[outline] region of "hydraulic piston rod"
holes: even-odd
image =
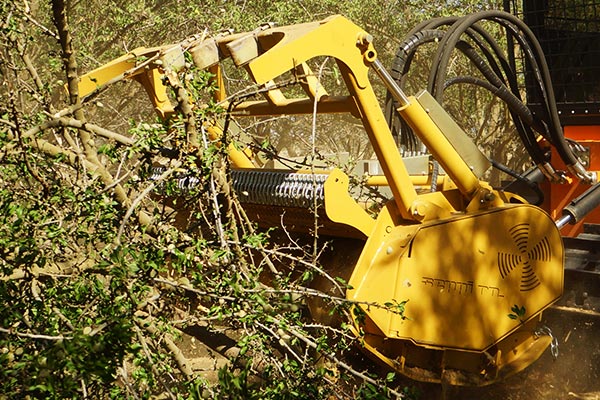
[[[597,183],[592,186],[581,195],[571,201],[569,205],[563,209],[561,218],[555,223],[559,229],[569,224],[575,224],[592,211],[600,204],[600,183]]]
[[[398,111],[419,137],[432,154],[456,184],[462,194],[470,200],[480,188],[479,179],[473,172],[474,168],[465,161],[467,157],[461,155],[460,148],[455,147],[457,142],[467,150],[462,152],[470,155],[481,153],[468,137],[433,98],[424,91],[420,97],[428,99],[426,107],[418,98],[407,96],[383,66],[379,60],[374,60],[372,67],[380,77],[394,98],[399,104]],[[481,155],[476,158],[483,158],[486,162],[485,156]]]

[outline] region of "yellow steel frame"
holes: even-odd
[[[562,289],[562,244],[553,223],[545,213],[532,206],[508,204],[521,199],[494,190],[486,183],[481,181],[443,132],[444,127],[436,125],[424,107],[412,96],[398,110],[446,171],[442,191],[418,194],[415,186],[429,183],[429,177],[411,177],[403,162],[369,79],[369,72],[378,57],[370,35],[342,16],[333,16],[322,21],[279,28],[268,26],[246,33],[223,35],[211,38],[195,37],[179,44],[149,49],[139,49],[83,76],[79,88],[81,96],[88,96],[103,86],[122,78],[136,79],[144,85],[158,113],[167,118],[174,110],[162,80],[179,67],[184,50],[190,52],[196,66],[210,70],[218,86],[215,99],[226,108],[230,106],[222,79],[221,62],[230,57],[236,65],[245,68],[251,77],[262,89],[265,99],[232,104],[232,114],[240,116],[325,113],[349,113],[360,119],[386,176],[371,179],[371,183],[389,185],[394,199],[383,208],[376,221],[369,217],[354,200],[342,194],[348,187],[348,176],[334,170],[326,184],[325,207],[328,217],[336,223],[353,226],[368,239],[350,281],[349,299],[359,302],[398,300],[414,292],[411,302],[426,305],[440,294],[428,294],[419,280],[438,271],[442,282],[467,282],[475,278],[503,292],[504,300],[491,304],[498,299],[474,297],[472,301],[454,299],[452,304],[469,312],[488,313],[484,327],[478,325],[476,316],[469,315],[468,326],[460,326],[460,310],[445,309],[442,316],[435,307],[419,308],[421,324],[434,323],[445,329],[464,330],[448,339],[440,332],[425,331],[385,309],[364,307],[367,321],[364,327],[366,348],[388,365],[419,379],[429,379],[409,373],[410,360],[425,359],[424,350],[444,353],[444,365],[454,367],[461,362],[469,363],[471,371],[488,383],[501,375],[502,368],[518,371],[532,362],[549,343],[545,340],[539,341],[531,328],[541,311],[559,297]],[[545,271],[537,276],[544,289],[524,294],[499,277],[495,262],[496,253],[512,251],[511,237],[505,230],[520,224],[544,226],[544,232],[535,231],[535,237],[549,243]],[[348,91],[346,96],[330,96],[306,63],[317,57],[331,57],[336,61]],[[290,71],[307,96],[303,98],[287,98],[273,81]],[[252,155],[231,145],[228,149],[234,168],[253,168]],[[506,304],[518,300],[527,305],[527,314],[522,321],[506,321]],[[459,242],[449,240],[454,235],[468,235],[469,228],[477,231],[477,238],[467,240],[472,251],[486,255],[464,254]],[[223,133],[217,123],[207,125],[211,138],[216,139]],[[423,232],[429,232],[436,240],[434,245],[428,245]],[[495,358],[492,368],[479,365],[490,357]],[[419,252],[417,265],[411,261],[411,250]],[[534,257],[522,249],[522,259]],[[472,265],[479,260],[486,265]],[[493,346],[495,356],[488,356]],[[495,327],[494,320],[504,321]]]

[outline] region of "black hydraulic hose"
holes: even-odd
[[[465,31],[474,41],[484,54],[486,58],[493,68],[499,78],[503,78],[502,80],[511,90],[514,95],[521,100],[520,93],[515,71],[509,62],[503,51],[497,42],[492,38],[490,34],[479,25],[475,25]],[[494,68],[496,64],[496,58],[499,63],[499,68]],[[477,33],[481,38],[479,38],[473,33]],[[486,47],[486,43],[489,48]],[[502,72],[500,72],[500,67]]]
[[[397,50],[390,74],[400,87],[404,87],[404,79],[412,61],[413,56],[419,46],[438,40],[443,36],[443,32],[434,30],[424,30],[415,33],[407,37],[402,43]],[[420,140],[415,136],[413,132],[396,111],[396,103],[388,91],[386,99],[385,115],[393,134],[400,136],[400,144],[404,146],[407,151],[416,153],[421,151],[420,146]]]
[[[536,125],[543,122],[536,120],[530,109],[518,98],[504,86],[497,87],[488,81],[470,76],[458,76],[445,81],[444,90],[453,85],[460,84],[469,84],[481,87],[487,90],[507,104],[508,108],[517,114],[520,119],[526,124],[532,126],[535,130],[539,132],[546,129],[545,127]]]
[[[525,145],[525,142],[521,133],[522,131],[526,135],[533,136],[530,125],[522,120],[523,118],[528,119],[532,116],[528,108],[524,107],[522,103],[518,101],[514,101],[515,97],[508,91],[497,88],[487,81],[472,77],[462,76],[464,77],[456,77],[451,79],[446,82],[445,87],[446,88],[454,84],[463,83],[476,85],[488,90],[507,104],[512,119],[519,136]],[[545,164],[547,157],[538,146],[535,146],[531,149],[526,147],[528,152],[532,158],[532,160],[542,160]],[[520,113],[524,113],[524,115],[520,115]]]
[[[500,86],[500,94],[504,90],[500,76],[503,76],[508,84],[514,97],[517,101],[509,101],[509,109],[517,110],[525,108],[529,111],[522,101],[514,69],[504,55],[503,51],[497,43],[483,28],[478,25],[474,25],[466,30],[467,35],[474,41],[485,56],[498,78],[495,85]],[[525,125],[515,120],[515,126],[522,140],[530,143],[528,149],[537,149],[538,147],[533,134],[527,134]],[[534,128],[543,135],[547,135],[547,129],[544,123],[534,115]],[[537,153],[539,157],[531,157],[545,162],[545,157],[541,156],[537,150],[530,150],[531,154]],[[496,59],[498,60],[504,74],[501,73],[496,65]],[[477,66],[478,62],[471,60]],[[485,46],[486,42],[490,49]],[[488,79],[493,80],[488,75]]]
[[[538,182],[533,181],[511,169],[503,164],[500,163],[490,159],[490,161],[493,167],[501,171],[514,178],[518,181],[522,182],[534,192],[537,197],[537,201],[532,203],[535,205],[539,205],[543,202],[544,198],[544,194],[537,183]]]
[[[528,108],[524,106],[520,100],[507,90],[503,82],[498,76],[499,68],[496,68],[496,72],[491,70],[484,61],[468,43],[461,41],[456,45],[458,49],[466,55],[471,61],[494,86],[488,89],[507,102],[514,119],[518,119],[514,112],[521,116],[529,117],[529,122],[534,121]],[[402,79],[406,74],[417,48],[422,45],[439,39],[444,36],[444,31],[434,30],[425,30],[408,37],[398,49],[391,71],[392,77],[402,86]],[[408,151],[417,151],[417,140],[408,127],[395,112],[395,107],[391,104],[393,100],[389,94],[386,100],[386,117],[395,134],[396,127],[400,124],[403,135],[399,138]],[[535,162],[539,164],[545,162],[545,158],[535,140],[528,140],[532,135],[525,129],[523,124],[517,122],[516,125],[518,133]],[[486,46],[480,45],[480,49]],[[502,58],[500,53],[497,57]],[[492,58],[490,54],[488,61]],[[544,129],[542,124],[540,130]],[[508,65],[507,61],[504,66]]]
[[[547,163],[547,157],[535,139],[535,135],[532,130],[532,127],[541,132],[545,132],[545,125],[539,121],[534,116],[528,107],[503,84],[499,78],[494,76],[490,71],[486,73],[484,63],[477,63],[476,54],[470,54],[469,57],[475,65],[479,65],[483,75],[487,77],[488,81],[473,78],[455,79],[445,83],[444,90],[450,85],[456,82],[461,82],[475,84],[488,90],[495,96],[502,100],[506,105],[510,114],[519,137],[526,150],[536,165],[542,165]],[[539,194],[539,188],[532,188],[536,193],[538,203],[543,198]],[[514,175],[503,169],[507,174]]]
[[[532,31],[521,21],[511,16],[519,22],[521,30],[527,34],[526,38],[533,46],[533,52],[539,62],[541,76],[540,89],[544,95],[547,113],[550,138],[551,143],[555,146],[560,157],[567,166],[571,166],[580,165],[579,161],[572,150],[564,136],[560,121],[550,74],[549,69],[540,45]]]
[[[457,83],[471,83],[485,88],[504,101],[507,105],[524,146],[536,164],[547,165],[547,159],[538,142],[534,129],[555,146],[559,155],[571,171],[575,171],[580,177],[586,173],[563,134],[558,114],[548,66],[538,41],[532,31],[517,17],[502,11],[485,11],[461,18],[455,17],[439,18],[421,23],[411,31],[396,54],[392,71],[392,76],[401,87],[419,46],[439,39],[438,48],[432,63],[429,79],[428,89],[441,104],[443,100],[443,92],[448,86]],[[515,70],[515,64],[505,57],[505,53],[487,31],[479,23],[482,19],[497,23],[505,29],[510,43],[515,39],[522,50],[527,63],[532,66],[535,83],[534,90],[538,91],[543,101],[542,113],[537,115],[531,112],[521,98]],[[459,78],[447,82],[445,77],[451,55],[454,48],[465,54],[484,76],[488,83],[482,80]],[[419,140],[396,113],[393,98],[386,100],[386,117],[393,132],[398,132],[401,144],[409,151],[419,151],[423,149]],[[478,51],[460,38],[464,33],[469,37],[484,57],[479,56]],[[449,27],[445,32],[441,28]]]
[[[420,24],[415,28],[406,36],[398,50],[393,64],[391,74],[401,85],[400,79],[408,72],[411,60],[415,53],[417,47],[423,44],[436,40],[442,39],[446,33],[436,28],[446,25],[450,25],[459,19],[456,17],[448,17],[446,18],[439,18]],[[514,72],[499,46],[485,30],[478,26],[467,29],[467,33],[478,46],[488,61],[492,68],[498,76],[503,76],[500,67],[496,62],[494,56],[498,59],[510,88],[516,96],[519,96],[518,86]],[[476,35],[480,35],[484,42],[488,44],[491,49],[488,49]]]
[[[541,89],[544,96],[549,118],[548,125],[551,142],[555,145],[560,156],[567,165],[576,165],[578,161],[565,140],[561,130],[552,87],[550,83],[550,75],[539,44],[530,29],[521,21],[513,15],[500,11],[485,11],[457,20],[449,30],[442,40],[434,61],[437,65],[430,74],[431,82],[430,90],[437,97],[443,89],[445,71],[448,65],[451,51],[456,45],[461,35],[472,25],[484,19],[495,21],[514,32],[516,38],[525,48],[532,44],[534,48],[525,53],[540,67],[541,79]],[[519,34],[515,27],[519,29],[524,34]]]
[[[516,96],[520,98],[519,89],[515,73],[511,63],[504,57],[504,53],[498,44],[484,28],[476,24],[469,27],[466,31],[467,35],[477,44],[499,76],[502,75],[494,67],[495,62],[492,55],[496,57],[500,63],[505,77],[508,82],[511,89]],[[458,17],[447,17],[443,18],[438,18],[428,21],[423,22],[413,29],[406,37],[410,37],[418,32],[425,30],[438,30],[443,26],[450,26],[460,19]],[[490,46],[490,50],[487,49],[484,43]],[[479,35],[481,39],[476,36]]]
[[[517,118],[515,118],[513,113],[513,118],[520,136],[528,152],[537,164],[541,164],[545,163],[545,157],[537,142],[534,134],[528,126]],[[430,86],[432,91],[436,92],[439,101],[441,100],[442,94],[442,90],[439,90],[439,83],[434,81],[442,78],[444,74],[439,72],[440,69],[438,67],[438,74],[433,78],[434,82],[430,82]],[[448,61],[452,47],[451,45],[446,52],[438,51],[438,56],[443,58],[434,61],[439,61],[438,65]],[[445,40],[453,35],[460,29],[456,28],[460,26],[462,30],[467,30],[471,28],[465,24],[461,27],[461,25],[458,21],[451,29],[451,32],[447,34],[444,39]],[[508,76],[515,75],[509,73],[506,75]],[[542,133],[545,133],[545,129],[542,129]],[[543,126],[539,123],[538,127]],[[439,47],[443,47],[441,43]],[[514,87],[514,83],[510,85]],[[460,35],[455,36],[459,37]]]
[[[574,165],[580,163],[573,153],[563,134],[555,98],[554,91],[548,66],[539,43],[532,32],[526,25],[522,24],[527,32],[528,41],[534,45],[534,54],[539,62],[539,66],[541,74],[540,89],[545,100],[547,121],[549,128],[550,142],[555,146],[560,157],[566,165]]]
[[[418,31],[407,37],[399,47],[391,69],[391,74],[401,87],[403,87],[403,80],[409,70],[412,59],[418,47],[427,43],[440,39],[444,36],[445,32],[438,30],[425,29],[427,30]],[[514,76],[510,68],[499,47],[485,31],[481,30],[477,30],[478,34],[484,37],[484,40],[489,43],[493,50],[489,51],[473,33],[473,38],[485,55],[495,72],[487,72],[482,70],[485,65],[484,62],[474,58],[476,53],[470,49],[470,54],[466,54],[479,69],[492,81],[497,85],[503,85],[501,80],[496,75],[502,75],[500,68],[496,63],[492,53],[493,52],[500,61],[507,77]],[[388,92],[386,100],[386,118],[395,135],[399,134],[396,127],[400,126],[400,130],[407,133],[401,139],[401,144],[405,145],[409,150],[415,151],[416,139],[409,136],[411,131],[408,127],[397,114],[394,107],[391,103],[393,100]],[[439,26],[453,22],[457,18],[445,18],[436,20],[428,24],[421,24],[424,26]],[[469,45],[461,42],[464,46],[458,48],[465,53],[465,49],[469,49]],[[516,89],[516,79],[514,83],[510,82],[511,87],[515,87],[515,92],[518,93],[518,89]]]
[[[531,66],[531,70],[533,71],[537,85],[532,88],[540,92],[540,97],[544,98],[544,104],[548,105],[550,101],[547,94],[546,87],[551,86],[551,81],[542,74],[539,72],[547,68],[547,64],[545,64],[545,59],[543,55],[536,55],[535,51],[530,47],[528,38],[519,33],[519,29],[512,24],[505,22],[507,21],[498,20],[497,22],[504,27],[512,34],[512,38],[516,39]],[[543,119],[547,121],[552,122],[549,116],[549,111],[548,106],[542,109],[544,115]],[[552,136],[548,133],[544,137],[551,142],[553,141]]]
[[[448,33],[442,41],[434,62],[438,67],[432,71],[430,78],[430,89],[434,95],[441,100],[443,96],[439,89],[445,80],[444,77],[451,51],[455,47],[460,37],[465,31],[468,35],[471,30],[475,30],[480,33],[484,31],[480,28],[478,24],[474,24],[480,19],[476,19],[471,23],[467,20],[477,16],[476,13],[474,16],[466,17],[458,21],[450,28]],[[484,38],[489,45],[493,47],[494,53],[501,63],[508,79],[509,85],[514,94],[518,96],[518,90],[514,72],[507,60],[503,56],[501,51],[493,39],[486,35]],[[476,40],[476,42],[481,49],[486,48]],[[457,39],[452,39],[450,45],[448,43],[453,35]],[[476,39],[474,35],[470,34],[473,39]]]
[[[396,52],[394,61],[392,65],[391,72],[392,77],[400,84],[400,78],[406,74],[417,48],[427,43],[430,43],[443,37],[444,32],[439,30],[431,30],[427,30],[419,31],[412,35],[407,37],[401,44]]]
[[[476,26],[469,28],[466,32],[469,36],[485,54],[493,69],[496,70],[499,76],[501,75],[500,70],[495,67],[496,63],[491,54],[494,54],[498,59],[509,79],[514,76],[514,74],[507,60],[503,57],[503,53],[499,46],[485,30],[476,25]],[[438,18],[431,21],[420,24],[406,36],[409,37],[425,30],[437,30],[439,31],[442,26],[450,26],[460,19],[457,17],[447,17],[445,18]],[[479,38],[476,36],[478,35],[491,47],[491,51],[489,51]],[[518,91],[516,81],[516,79],[513,78],[514,84],[509,85],[516,91]]]
[[[530,129],[522,128],[527,125],[534,126],[534,121],[533,116],[527,107],[507,89],[503,82],[469,44],[463,41],[459,41],[456,46],[461,52],[467,56],[470,60],[488,81],[494,89],[491,91],[496,95],[505,101],[511,113],[512,118],[516,122],[518,118],[525,118],[525,124],[516,123],[517,130],[520,137],[528,152],[536,164],[540,164],[546,162],[545,157],[533,134]],[[544,125],[540,124],[535,124],[543,133]],[[448,86],[445,82],[443,90]]]
[[[447,69],[451,53],[460,39],[460,36],[468,30],[473,28],[478,21],[486,18],[489,12],[481,12],[458,19],[448,28],[447,33],[441,41],[434,59],[435,68],[433,68],[430,74],[430,86],[429,88],[433,96],[442,96],[441,89],[442,89],[445,73]]]
[[[495,68],[495,75],[490,71],[485,72],[488,68],[483,61],[478,62],[473,59],[479,56],[475,53],[470,57],[472,61],[480,70],[488,80],[498,87],[500,95],[510,87],[511,96],[507,97],[507,104],[511,110],[516,111],[521,115],[531,115],[533,119],[524,121],[524,125],[532,125],[533,128],[545,137],[549,137],[547,127],[541,120],[531,113],[528,107],[523,103],[516,78],[516,74],[496,42],[488,35],[485,39],[488,44],[493,47],[495,56],[500,62],[504,71],[505,81]],[[536,163],[545,162],[545,157],[543,157],[535,136],[533,133],[527,133],[531,129],[526,129],[520,128],[521,124],[517,123],[516,125],[518,132],[533,158]],[[478,24],[465,30],[468,34],[472,29],[480,28]],[[490,56],[485,56],[493,68],[494,65]],[[476,41],[482,52],[486,47]],[[461,46],[464,41],[459,41],[456,46]],[[536,152],[538,156],[535,156]]]
[[[436,30],[440,27],[446,25],[450,25],[460,18],[455,16],[451,16],[449,17],[441,17],[435,18],[421,22],[405,35],[405,39],[411,37],[417,33],[428,30]]]
[[[485,56],[493,72],[486,66],[484,61],[475,60],[472,55],[466,54],[484,75],[498,87],[500,92],[504,91],[504,83],[500,76],[504,76],[513,93],[519,101],[511,101],[508,108],[513,110],[512,114],[518,132],[528,152],[537,164],[545,163],[546,159],[536,140],[535,136],[530,129],[527,128],[527,124],[517,121],[514,111],[525,107],[520,99],[518,86],[514,72],[499,46],[484,29],[477,25],[474,25],[465,30],[467,34],[474,41]],[[446,18],[444,19],[438,19],[429,24],[421,24],[429,28],[438,27],[455,23],[460,20],[457,18]],[[538,122],[533,126],[543,134],[546,133],[545,125]],[[441,101],[442,93],[436,93],[437,101]],[[432,80],[430,79],[429,89],[434,91]],[[462,46],[466,46],[465,42],[461,40]],[[497,64],[496,59],[499,60],[501,67]],[[490,46],[489,50],[484,43]],[[474,51],[470,50],[471,54],[475,54]],[[433,65],[438,62],[434,59]],[[522,109],[518,114],[523,114]]]

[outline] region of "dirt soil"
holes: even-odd
[[[469,399],[498,400],[600,400],[600,314],[592,313],[567,311],[563,309],[552,308],[544,313],[544,322],[552,331],[559,343],[559,355],[555,361],[549,350],[526,370],[501,382],[486,387],[472,388],[443,387],[439,385],[430,385],[411,382],[421,392],[420,399],[461,400]],[[411,385],[410,380],[406,385]]]
[[[568,311],[563,308],[551,308],[544,313],[544,324],[550,328],[559,343],[559,355],[555,361],[549,350],[538,360],[526,370],[499,383],[480,388],[446,387],[435,384],[426,384],[399,377],[397,384],[408,387],[417,395],[413,398],[427,400],[464,400],[468,399],[499,400],[600,400],[600,314],[582,311],[578,312]],[[190,361],[193,369],[202,374],[210,381],[216,381],[217,370],[226,364],[227,360],[222,354],[235,347],[235,341],[222,342],[224,336],[212,334],[203,327],[189,327],[178,344]],[[387,371],[381,371],[369,360],[361,354],[357,354],[348,361],[360,370],[365,367],[372,372],[379,372],[384,376]]]

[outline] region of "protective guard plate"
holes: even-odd
[[[387,221],[378,221],[379,234],[375,234],[369,239],[349,283],[354,288],[347,293],[350,299],[379,305],[407,300],[404,317],[380,307],[364,306],[364,310],[386,337],[401,339],[408,339],[425,346],[481,351],[485,350],[537,315],[561,296],[563,284],[563,247],[559,233],[553,221],[540,209],[527,205],[516,205],[435,222],[416,227],[404,226],[390,227]],[[513,305],[524,312],[513,312]]]

